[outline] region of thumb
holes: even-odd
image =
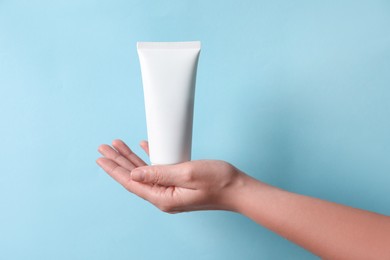
[[[182,164],[177,165],[161,166],[162,165],[156,166],[147,166],[135,168],[131,173],[131,177],[133,181],[145,183],[156,184],[163,186],[167,186],[188,187],[192,178],[191,177],[191,170],[186,165]]]

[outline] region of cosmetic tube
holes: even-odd
[[[191,153],[193,121],[194,99],[197,67],[200,51],[200,42],[197,41],[193,42],[137,42],[137,48],[141,70],[144,95],[150,161],[152,165],[157,165],[176,164],[191,160]]]

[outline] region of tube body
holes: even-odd
[[[150,160],[153,165],[162,164],[175,164],[191,160],[193,117],[195,87],[197,67],[200,50],[200,42],[138,42],[137,47],[141,68],[142,80],[144,92],[145,106]]]

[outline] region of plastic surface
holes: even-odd
[[[191,154],[193,119],[194,101],[197,67],[200,50],[200,42],[138,42],[137,47],[141,66],[145,103],[150,160],[152,164],[175,164],[191,160]]]

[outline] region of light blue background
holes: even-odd
[[[80,1],[0,0],[0,145],[0,259],[316,259],[316,257],[240,215],[227,212],[201,212],[172,215],[165,214],[126,191],[95,165],[98,145],[121,137],[146,159],[137,146],[139,141],[146,138],[143,95],[135,41],[202,40],[202,49],[198,73],[194,132],[193,159],[210,158],[227,160],[255,177],[288,190],[390,215],[390,5],[388,1],[155,1],[144,0]]]

